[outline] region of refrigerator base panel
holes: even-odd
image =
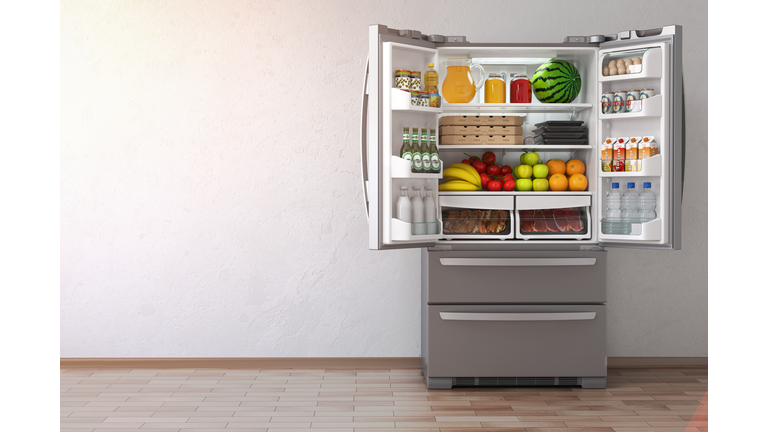
[[[425,379],[428,389],[450,389],[453,387],[536,387],[540,386],[571,387],[576,387],[600,389],[605,389],[607,384],[607,377],[498,377],[428,377],[425,370]]]

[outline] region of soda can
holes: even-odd
[[[629,90],[626,96],[625,111],[628,113],[634,112],[638,112],[642,110],[640,99],[640,90]]]
[[[627,91],[617,91],[614,96],[613,109],[613,113],[626,113],[626,105]]]
[[[613,104],[615,93],[613,92],[604,92],[602,95],[601,102],[602,110],[602,114],[609,114],[613,113]]]
[[[650,98],[654,96],[654,90],[652,89],[643,89],[641,90],[640,91],[640,96],[639,98],[640,100]]]

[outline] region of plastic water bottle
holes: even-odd
[[[651,182],[644,182],[643,187],[644,187],[643,191],[639,196],[639,202],[640,222],[642,223],[654,220],[657,216],[655,209],[657,204],[656,195],[651,190]]]
[[[639,195],[635,190],[635,182],[629,182],[627,186],[629,190],[623,194],[621,198],[621,217],[622,221],[631,230],[631,224],[640,222],[639,205]]]
[[[626,231],[622,223],[620,205],[621,207],[621,194],[619,191],[619,183],[613,182],[611,191],[606,195],[606,215],[603,226],[603,234],[628,234],[628,228]]]

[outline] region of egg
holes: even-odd
[[[622,67],[617,68],[618,72],[618,74],[626,74],[627,72],[627,68],[622,66]]]
[[[612,68],[617,67],[616,61],[615,60],[611,60],[608,65],[608,68]]]
[[[612,75],[617,75],[618,71],[619,70],[615,67],[611,67],[609,70],[609,74]]]
[[[611,74],[610,73],[609,67],[604,67],[603,70],[603,76],[607,76]]]
[[[638,58],[635,58],[633,62],[635,64],[633,65],[638,65],[642,64],[642,59],[640,57],[636,57]]]

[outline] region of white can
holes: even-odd
[[[627,92],[626,98],[625,109],[627,113],[634,112],[638,112],[642,110],[642,106],[640,100],[640,90],[631,90]]]
[[[645,99],[647,99],[653,97],[654,95],[655,94],[653,89],[643,89],[641,90],[640,91],[640,100]]]
[[[615,93],[613,92],[603,92],[601,100],[602,114],[609,114],[613,113],[613,104]]]
[[[626,105],[627,91],[617,91],[614,96],[613,109],[613,113],[626,113]]]

